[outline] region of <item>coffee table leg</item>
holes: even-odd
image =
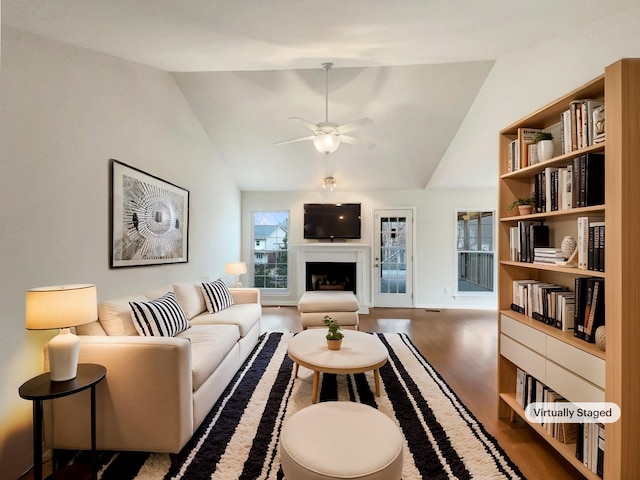
[[[319,381],[319,371],[314,371],[313,380],[312,404],[317,402],[318,393]]]
[[[374,371],[375,389],[377,398],[378,397],[380,397],[380,382],[379,369],[375,369]]]
[[[298,374],[299,364],[297,363],[293,364],[295,365],[294,370],[294,378],[297,378]]]

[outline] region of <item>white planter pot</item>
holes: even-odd
[[[553,157],[554,145],[553,140],[540,140],[536,145],[538,160],[539,162],[543,162],[548,160]]]

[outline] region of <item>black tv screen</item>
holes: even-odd
[[[348,204],[304,204],[304,239],[361,239],[361,204],[352,203]]]

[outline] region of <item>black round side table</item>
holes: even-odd
[[[67,381],[57,382],[51,381],[49,372],[37,376],[24,383],[19,389],[19,394],[22,398],[33,401],[33,427],[34,449],[34,480],[42,480],[42,431],[43,401],[72,395],[87,389],[91,388],[91,435],[92,467],[91,478],[97,479],[96,458],[96,443],[95,386],[106,377],[106,370],[104,366],[96,364],[79,364],[77,370],[77,376],[73,379]]]

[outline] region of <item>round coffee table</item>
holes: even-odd
[[[380,397],[380,387],[379,368],[387,362],[389,352],[376,335],[350,330],[343,330],[344,335],[341,350],[329,350],[326,343],[326,337],[327,329],[308,329],[295,335],[289,343],[287,354],[296,365],[294,374],[297,378],[298,366],[301,365],[313,371],[313,385],[312,402],[316,403],[318,394],[319,378],[319,373],[348,374],[362,373],[373,370],[374,374],[376,396]]]

